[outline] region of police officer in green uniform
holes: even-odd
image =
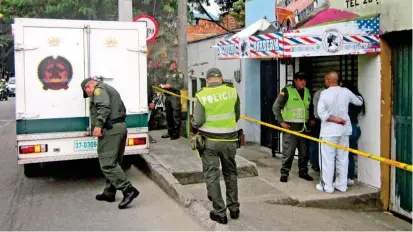
[[[314,124],[310,91],[306,87],[306,81],[307,77],[305,73],[299,72],[294,75],[294,85],[288,85],[284,88],[281,91],[273,105],[273,111],[275,118],[283,128],[303,133],[308,133],[310,128],[308,124],[309,118],[312,124]],[[281,177],[280,182],[287,182],[289,174],[294,158],[296,148],[298,148],[298,157],[299,177],[308,181],[312,181],[313,179],[308,173],[308,162],[309,158],[306,139],[289,133],[283,133],[282,146],[283,146],[282,157]]]
[[[106,178],[106,184],[103,193],[96,195],[96,200],[111,202],[115,201],[116,190],[119,190],[123,192],[124,197],[118,206],[120,210],[125,208],[139,195],[139,191],[128,181],[121,167],[124,152],[127,138],[127,130],[125,122],[126,110],[119,94],[116,89],[111,86],[100,81],[99,78],[88,78],[82,81],[81,86],[84,98],[90,97],[91,128],[94,136],[98,137],[98,146],[97,151],[101,169]]]
[[[207,87],[203,89],[196,94],[196,101],[194,109],[193,122],[193,126],[197,129],[204,139],[205,145],[203,149],[199,150],[203,168],[204,177],[206,182],[208,198],[212,201],[214,210],[210,212],[210,216],[211,220],[224,224],[228,222],[226,211],[227,207],[229,209],[231,218],[236,219],[239,217],[240,209],[239,211],[240,204],[238,200],[237,171],[235,158],[238,138],[237,122],[240,117],[240,101],[236,89],[222,84],[223,79],[220,69],[213,68],[207,71],[206,77]],[[221,194],[220,183],[220,163],[221,165],[226,187],[226,206]]]
[[[167,94],[165,102],[167,123],[168,127],[168,131],[167,134],[163,135],[162,138],[169,138],[172,140],[178,139],[180,137],[181,117],[181,103],[179,97],[173,96]],[[167,90],[176,94],[180,95],[180,91],[183,87],[183,75],[176,67],[176,61],[171,61],[168,74],[166,77],[166,84],[161,85],[161,88]]]

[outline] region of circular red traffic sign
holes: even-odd
[[[147,23],[147,42],[150,42],[156,39],[156,37],[158,34],[159,30],[159,26],[156,20],[151,16],[145,14],[141,14],[141,15],[136,16],[133,21],[135,22],[139,21],[143,21]]]

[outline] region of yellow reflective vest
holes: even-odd
[[[301,99],[301,97],[296,88],[293,87],[289,85],[286,88],[288,92],[288,99],[282,111],[282,115],[283,119],[286,122],[297,123],[303,123],[305,124],[309,118],[309,108],[311,100],[311,96],[309,90],[306,88],[304,88],[304,99]]]
[[[216,87],[212,88],[206,87],[196,94],[196,97],[205,109],[205,113],[206,121],[198,130],[210,133],[222,134],[236,132],[237,130],[237,126],[236,117],[234,109],[238,96],[235,88],[223,85]]]

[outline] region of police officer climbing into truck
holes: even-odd
[[[162,134],[162,138],[169,138],[172,140],[178,139],[180,137],[181,117],[181,103],[179,97],[173,96],[167,94],[165,102],[166,108],[166,116],[168,128],[167,134],[163,135]],[[161,85],[161,88],[174,93],[180,95],[180,91],[183,87],[183,74],[177,69],[175,60],[169,63],[169,72],[166,77],[166,84]]]
[[[288,85],[284,88],[281,91],[273,105],[273,111],[275,118],[283,128],[302,133],[308,133],[310,128],[307,124],[309,119],[310,119],[312,126],[314,123],[312,109],[311,96],[309,91],[306,87],[307,74],[302,72],[294,73],[293,85]],[[283,133],[282,144],[283,148],[282,153],[282,166],[280,171],[281,173],[280,182],[287,182],[289,174],[294,158],[296,148],[298,148],[298,157],[299,177],[308,181],[313,181],[313,179],[308,173],[308,164],[309,156],[307,150],[307,143],[305,139],[289,133]]]
[[[116,89],[100,80],[96,76],[82,81],[81,86],[84,98],[90,97],[91,128],[94,136],[98,137],[98,146],[97,151],[101,169],[106,178],[106,184],[103,193],[96,195],[96,200],[100,201],[115,202],[116,191],[119,190],[123,192],[124,197],[118,206],[120,210],[125,208],[139,195],[139,191],[132,186],[131,182],[127,180],[126,176],[121,167],[124,152],[127,138],[127,131],[125,121],[126,113],[126,109],[120,96]]]
[[[201,136],[204,146],[198,148],[202,162],[204,177],[206,182],[208,199],[212,201],[214,210],[210,212],[210,219],[222,224],[227,224],[228,221],[226,211],[228,207],[232,219],[238,219],[240,212],[239,208],[240,204],[238,200],[237,169],[235,160],[238,137],[237,122],[240,117],[240,101],[236,89],[222,84],[223,79],[221,71],[215,67],[207,71],[206,77],[207,87],[203,89],[196,94],[196,101],[194,109],[193,125],[200,133],[196,136]],[[226,206],[221,194],[220,181],[220,163],[221,165],[226,187]]]

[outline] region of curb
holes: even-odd
[[[141,169],[145,173],[164,191],[186,209],[195,219],[202,226],[210,231],[214,231],[220,227],[219,224],[210,220],[209,215],[210,210],[206,206],[206,202],[197,200],[186,190],[183,187],[174,176],[170,173],[150,154],[139,154],[136,161],[135,165]],[[221,228],[218,230],[222,230]]]

